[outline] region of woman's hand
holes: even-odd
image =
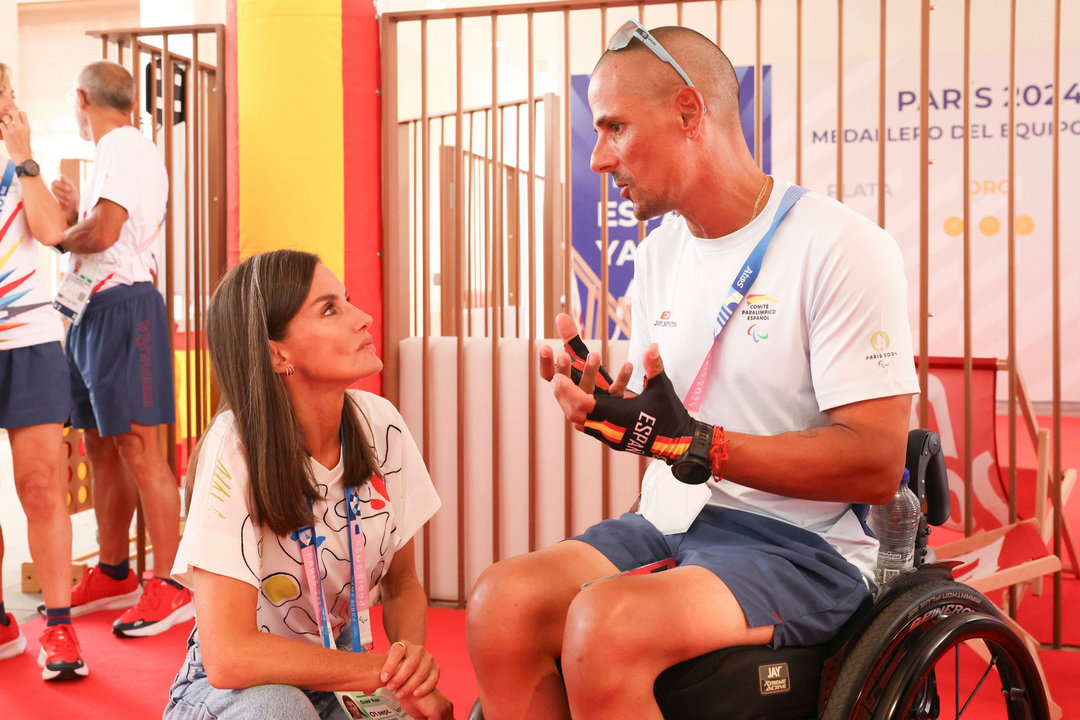
[[[0,135],[6,147],[7,152],[12,161],[18,164],[32,157],[30,138],[30,128],[26,113],[15,109],[2,119],[2,127],[0,127]]]
[[[411,717],[426,720],[453,720],[453,707],[451,702],[436,689],[423,697],[398,698],[402,706]]]
[[[433,692],[440,676],[440,669],[432,656],[422,645],[401,641],[397,641],[392,644],[380,674],[380,678],[388,689],[396,694],[400,702],[408,698],[419,698]]]

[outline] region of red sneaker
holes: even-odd
[[[58,680],[77,679],[88,675],[88,668],[82,659],[78,640],[73,626],[68,623],[46,627],[40,639],[41,647],[37,663],[42,667],[42,677],[46,680]]]
[[[131,607],[140,597],[138,578],[131,569],[124,580],[116,580],[103,573],[97,566],[91,566],[85,571],[77,584],[73,587],[71,597],[71,616],[75,617],[106,609],[121,609]],[[37,609],[40,615],[45,615],[45,604],[39,604]]]
[[[0,660],[11,658],[19,655],[24,652],[27,644],[26,638],[22,634],[18,624],[11,613],[6,613],[8,624],[5,626],[0,626]]]
[[[137,604],[126,611],[113,625],[114,634],[124,637],[137,637],[155,635],[165,631],[174,625],[194,617],[194,606],[191,591],[185,588],[178,588],[157,576],[148,581]]]

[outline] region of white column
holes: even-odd
[[[0,61],[9,66],[12,70],[14,84],[18,89],[18,69],[19,65],[18,54],[19,45],[18,40],[18,13],[16,0],[0,0]]]

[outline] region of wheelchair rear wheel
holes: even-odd
[[[983,595],[962,584],[942,577],[911,577],[902,592],[892,594],[844,656],[835,683],[828,689],[828,699],[821,720],[920,720],[934,718],[978,717],[988,720],[1043,720],[1049,717],[1044,690],[1030,654],[1017,635],[1000,621],[997,609]]]
[[[902,718],[958,718],[962,715],[987,719],[1004,718],[1011,720],[1042,720],[1049,716],[1043,685],[1028,650],[1014,633],[997,618],[974,613],[947,617],[925,633],[905,654],[895,673],[885,683],[873,715],[874,720],[898,720]],[[971,672],[972,666],[980,672]]]

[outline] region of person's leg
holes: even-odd
[[[749,628],[740,605],[725,584],[713,573],[699,566],[685,566],[666,571],[642,575],[623,575],[590,585],[577,594],[568,610],[562,647],[562,667],[571,715],[593,719],[614,718],[662,718],[653,696],[654,680],[663,670],[679,662],[722,647],[768,644],[772,640],[773,626]]]
[[[551,720],[570,717],[566,695],[555,661],[564,653],[563,641],[568,609],[583,583],[619,572],[614,564],[596,549],[580,541],[569,540],[540,551],[502,561],[486,569],[477,581],[467,604],[466,637],[470,656],[476,672],[484,715],[489,720],[504,718]]]
[[[71,576],[72,533],[70,517],[67,509],[65,484],[60,473],[60,457],[62,442],[61,425],[57,423],[9,429],[16,489],[27,518],[29,547],[47,608],[70,608]]]
[[[2,577],[0,577],[0,660],[20,655],[25,651],[26,640],[13,616],[4,609],[2,589]],[[4,552],[3,533],[0,529],[0,567],[1,569]]]
[[[138,497],[135,482],[122,462],[114,439],[109,437],[102,438],[95,428],[84,430],[84,442],[93,475],[92,494],[95,515],[98,527],[99,561],[111,565],[121,564],[129,558],[130,541],[129,536],[131,523]]]
[[[256,718],[260,720],[321,720],[321,716],[308,696],[300,689],[287,685],[263,685],[237,690],[215,689],[205,677],[190,682],[183,688],[173,691],[163,714],[163,720],[248,720]]]
[[[145,426],[132,422],[131,431],[113,437],[121,461],[134,480],[142,506],[153,547],[153,568],[155,577],[169,578],[179,541],[179,517],[180,503],[177,483],[161,451],[157,427]]]
[[[160,450],[157,427],[131,422],[129,431],[114,436],[122,463],[135,480],[153,547],[153,563],[154,577],[147,582],[138,603],[119,617],[113,624],[113,633],[125,637],[155,635],[194,616],[194,608],[191,592],[170,578],[172,566],[179,542],[179,495],[175,479]]]

